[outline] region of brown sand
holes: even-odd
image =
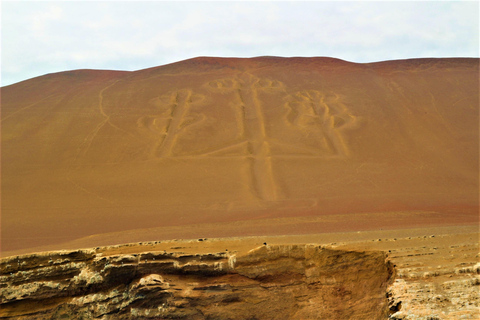
[[[246,236],[266,236],[453,226],[478,226],[478,59],[420,59],[364,64],[356,64],[328,58],[264,58],[249,59],[197,58],[165,66],[133,72],[119,72],[82,70],[47,75],[2,88],[2,256],[41,249],[63,249],[153,240]]]

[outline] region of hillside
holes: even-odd
[[[478,224],[479,59],[418,59],[358,64],[331,58],[294,58],[262,57],[247,59],[201,57],[135,72],[79,70],[46,75],[1,88],[2,180],[2,255],[35,251],[40,247],[59,249],[178,238],[295,234],[469,224]]]

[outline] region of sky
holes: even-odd
[[[55,1],[7,1],[1,0],[1,86],[7,85],[49,73],[78,69],[137,70],[162,65],[200,56],[237,57],[274,56],[333,57],[358,63],[400,59],[430,57],[479,57],[479,1],[292,1]]]

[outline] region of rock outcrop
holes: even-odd
[[[397,268],[397,278],[387,291],[390,313],[389,319],[394,320],[442,320],[477,319],[480,315],[480,263],[466,267],[454,268],[440,264],[435,270],[425,267],[418,258],[415,268]]]
[[[393,282],[394,269],[384,253],[377,251],[365,252],[338,250],[312,245],[265,246],[255,249],[244,255],[227,252],[204,254],[188,254],[177,252],[155,251],[150,252],[108,255],[98,249],[43,253],[5,258],[1,262],[1,293],[0,318],[6,319],[250,319],[384,319],[388,317],[387,287]]]

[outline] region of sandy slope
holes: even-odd
[[[326,232],[400,228],[404,227],[478,224],[478,59],[420,59],[364,64],[355,64],[331,58],[284,58],[264,57],[251,59],[196,58],[169,65],[133,72],[79,70],[43,76],[2,88],[2,250],[9,252],[31,251],[38,246],[60,249],[76,239],[81,244],[133,242],[147,234],[158,239],[258,235],[307,234]]]

